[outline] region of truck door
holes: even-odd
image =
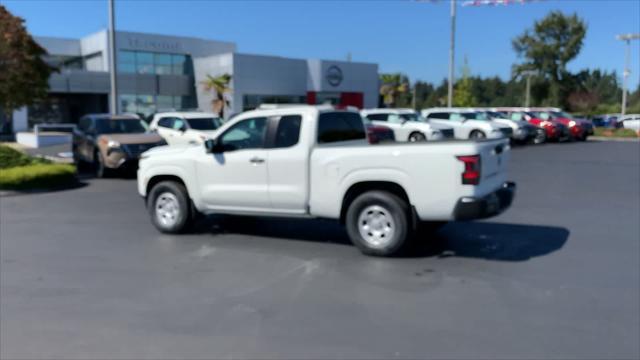
[[[270,207],[268,191],[267,164],[267,155],[265,147],[265,139],[267,124],[267,119],[263,117],[242,120],[227,129],[217,137],[224,152],[213,154],[207,154],[198,158],[196,171],[201,190],[202,200],[209,209],[221,209],[251,211],[267,211]]]
[[[299,213],[305,213],[308,196],[308,156],[310,139],[301,139],[303,134],[312,132],[303,130],[303,126],[309,126],[310,121],[302,122],[302,115],[293,114],[274,117],[270,119],[268,140],[267,161],[269,185],[269,195],[272,208],[276,211]]]

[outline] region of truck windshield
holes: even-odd
[[[144,121],[136,119],[96,119],[96,134],[121,134],[132,133],[145,133],[149,131],[149,127]]]
[[[191,129],[198,130],[214,130],[218,128],[223,124],[220,118],[186,118],[187,121]]]

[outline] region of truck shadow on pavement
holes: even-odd
[[[418,245],[414,256],[422,255],[427,256],[431,255],[440,258],[455,257],[478,258],[497,261],[525,261],[535,257],[543,256],[561,249],[568,239],[570,233],[568,229],[560,227],[518,224],[510,224],[490,222],[453,222],[443,227],[440,231],[435,233],[434,241],[421,241],[418,237]]]
[[[525,261],[535,257],[544,256],[562,248],[568,239],[570,232],[565,228],[548,226],[486,222],[451,222],[436,232],[425,232],[416,234],[415,243],[403,258],[422,258],[426,257],[445,258],[455,257],[474,258],[497,261]],[[201,226],[197,232],[239,234],[299,241],[322,242],[352,246],[344,228],[335,221],[321,220],[267,218],[225,216],[206,223],[216,225]]]

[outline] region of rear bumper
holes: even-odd
[[[499,214],[508,208],[511,204],[515,195],[516,185],[514,182],[505,182],[499,189],[481,198],[471,197],[464,197],[459,200],[454,210],[454,220],[467,220],[487,218]]]

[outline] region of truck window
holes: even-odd
[[[350,112],[325,112],[327,113],[320,113],[318,127],[318,143],[328,143],[361,139],[366,140],[366,134],[363,121],[359,114]]]
[[[266,124],[267,120],[266,118],[253,118],[240,121],[231,127],[221,135],[221,141],[225,151],[232,151],[246,149],[264,148]]]
[[[286,116],[283,116],[279,119],[274,146],[274,148],[284,148],[293,146],[297,144],[299,140],[300,131],[302,118],[300,115],[290,115]]]

